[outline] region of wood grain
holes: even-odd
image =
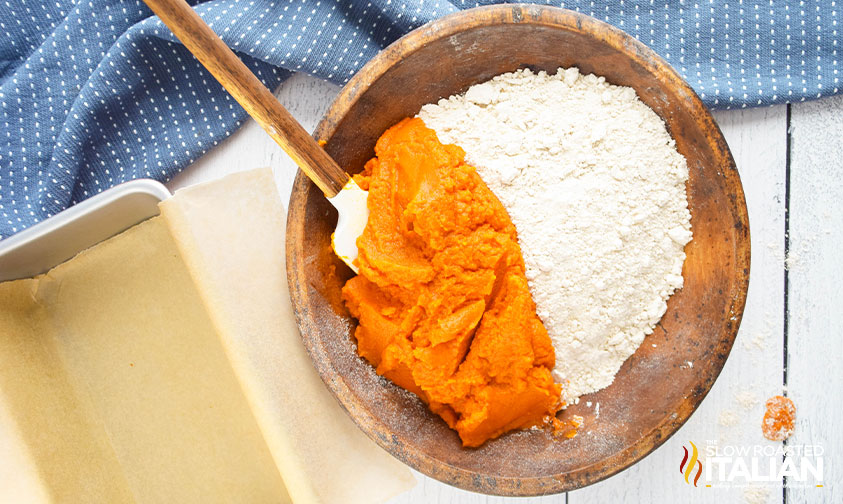
[[[349,182],[349,177],[275,98],[271,93],[184,0],[143,0],[150,8],[205,67],[214,77],[284,150],[328,198],[334,196]]]
[[[838,503],[843,501],[843,436],[840,426],[843,380],[840,363],[843,358],[843,282],[843,184],[840,179],[843,174],[843,97],[835,97],[817,102],[794,105],[792,109],[791,132],[790,199],[788,273],[789,282],[787,395],[795,402],[797,409],[797,423],[794,435],[788,441],[788,445],[820,445],[824,450],[824,488],[794,486],[787,490],[788,502],[815,502]]]
[[[712,386],[730,351],[742,315],[749,273],[749,231],[743,194],[732,157],[712,117],[686,83],[657,56],[641,44],[608,25],[569,11],[535,6],[496,6],[467,11],[435,21],[404,37],[373,60],[343,89],[314,134],[327,141],[326,151],[353,173],[371,156],[375,140],[388,127],[404,117],[415,114],[421,105],[464,90],[470,85],[524,66],[552,71],[563,65],[606,76],[609,82],[634,87],[643,101],[664,119],[690,169],[688,192],[695,237],[686,249],[685,288],[671,298],[665,317],[649,341],[624,364],[614,384],[567,409],[562,416],[583,415],[588,427],[572,440],[557,441],[544,432],[513,433],[473,450],[462,449],[455,433],[425,408],[418,399],[377,377],[370,366],[355,355],[351,334],[354,323],[339,301],[339,288],[351,274],[331,253],[329,239],[336,217],[320,193],[301,175],[296,181],[291,198],[287,229],[288,276],[294,307],[306,347],[323,379],[362,429],[392,454],[427,475],[469,490],[502,495],[539,495],[582,487],[620,471],[648,454],[684,423]],[[583,401],[601,401],[601,414],[613,420],[600,422]]]

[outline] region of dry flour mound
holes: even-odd
[[[623,362],[634,352],[664,314],[668,297],[683,284],[684,247],[692,237],[685,189],[688,173],[685,160],[678,152],[661,119],[638,99],[633,89],[611,85],[595,75],[581,75],[576,68],[561,69],[554,75],[526,70],[500,75],[461,94],[423,107],[418,116],[437,133],[442,142],[459,144],[466,152],[468,160],[505,205],[517,229],[531,290],[540,316],[553,340],[557,356],[555,378],[566,386],[563,396],[568,401],[610,385]]]

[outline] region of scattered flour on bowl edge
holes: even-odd
[[[554,75],[526,70],[503,74],[468,89],[466,93],[424,106],[418,115],[446,143],[454,143],[465,149],[466,157],[506,207],[516,227],[537,312],[552,339],[557,357],[554,378],[564,385],[563,399],[571,405],[579,396],[608,387],[623,363],[638,347],[666,312],[666,301],[683,283],[684,247],[692,237],[685,185],[689,175],[684,157],[679,154],[661,119],[636,96],[634,89],[607,84],[603,77],[580,74],[577,68],[561,69]]]

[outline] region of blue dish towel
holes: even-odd
[[[244,112],[139,0],[5,0],[0,7],[0,238],[6,237],[106,188],[131,179],[149,177],[165,181],[234,131],[245,120]],[[558,0],[550,3],[585,13],[622,28],[663,56],[690,82],[708,105],[715,108],[745,107],[809,99],[839,92],[839,3],[826,0]],[[342,84],[382,48],[410,30],[442,15],[491,2],[432,0],[212,0],[193,3],[197,11],[271,89],[295,72],[301,71]]]

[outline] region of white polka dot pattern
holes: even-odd
[[[149,177],[165,181],[238,128],[246,115],[139,0],[0,0],[0,238],[6,237],[108,187],[134,178]],[[710,107],[721,108],[754,106],[813,98],[839,93],[838,32],[838,0],[596,0],[556,1],[549,3],[583,12],[623,29],[661,54],[688,80]],[[342,84],[378,51],[408,31],[435,18],[457,10],[495,2],[422,0],[212,0],[190,4],[271,88],[298,70]]]

